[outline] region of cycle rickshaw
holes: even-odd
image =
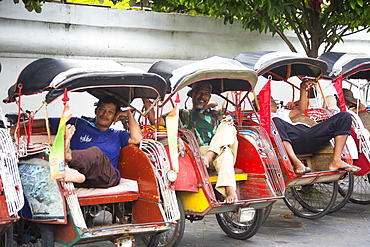
[[[13,238],[12,234],[13,230],[13,223],[19,219],[19,210],[21,210],[24,204],[23,191],[19,175],[17,162],[18,160],[14,144],[10,135],[6,119],[0,107],[1,124],[0,129],[0,205],[0,246],[13,246]]]
[[[344,177],[347,172],[339,171],[328,171],[329,160],[332,154],[332,147],[329,145],[316,153],[297,156],[303,161],[306,166],[310,167],[312,172],[301,175],[297,175],[294,171],[281,140],[275,125],[271,122],[271,127],[270,137],[279,160],[283,174],[286,188],[284,201],[294,214],[304,218],[313,219],[319,218],[330,212],[336,211],[345,205],[349,198],[347,197],[337,201],[338,181]],[[327,69],[327,64],[320,60],[312,58],[307,58],[296,53],[284,52],[263,51],[259,52],[249,52],[241,53],[233,58],[240,62],[245,66],[255,70],[260,77],[263,77],[271,81],[281,81],[285,82],[292,87],[292,94],[294,99],[294,90],[299,88],[293,84],[295,76],[297,79],[308,78],[318,79],[324,74]],[[316,120],[323,120],[329,117],[330,113],[325,109],[316,109],[307,109],[305,115]],[[341,154],[347,163],[352,163],[352,159],[346,148]],[[286,89],[282,89],[286,98],[289,87]],[[251,115],[246,113],[246,118],[252,119]]]
[[[242,125],[241,117],[244,107],[250,105],[247,95],[253,91],[253,87],[258,79],[255,72],[242,66],[238,61],[221,57],[211,57],[206,59],[192,62],[176,61],[159,61],[153,64],[147,72],[159,74],[171,85],[166,100],[156,108],[157,119],[162,116],[163,110],[166,104],[177,106],[176,97],[178,93],[188,89],[194,82],[207,81],[212,85],[212,95],[216,96],[225,102],[222,109],[225,113],[232,113],[235,117],[235,122],[238,132],[237,136],[239,143],[235,169],[239,202],[232,204],[224,203],[222,197],[214,191],[213,185],[217,182],[217,176],[209,174],[203,163],[197,141],[193,132],[180,127],[179,132],[179,150],[178,177],[173,186],[179,198],[183,214],[179,220],[183,222],[185,218],[191,221],[202,220],[206,215],[215,214],[219,225],[228,236],[238,239],[248,239],[256,234],[264,219],[264,209],[279,199],[283,198],[285,187],[278,161],[265,130],[259,126],[248,126]],[[177,246],[176,236],[181,235],[184,228],[176,229],[172,235],[168,237],[169,246]],[[157,125],[154,130],[147,135],[154,135],[158,140],[166,138]]]
[[[20,180],[17,163],[18,159],[15,148],[8,129],[8,122],[0,106],[0,179],[0,246],[13,246],[13,241],[12,232],[13,222],[17,221],[19,218],[18,212],[24,205],[22,186]],[[1,62],[0,64],[0,73],[1,71]]]
[[[68,246],[106,240],[114,242],[117,246],[130,245],[136,240],[143,239],[143,246],[158,246],[158,234],[167,230],[180,218],[175,192],[170,186],[172,182],[167,179],[171,169],[163,145],[153,140],[143,140],[139,146],[129,145],[121,149],[118,167],[122,175],[119,185],[107,189],[85,188],[75,188],[73,183],[50,179],[48,156],[53,139],[48,128],[37,128],[30,125],[24,126],[23,131],[19,131],[24,109],[20,99],[41,93],[46,94],[38,110],[27,113],[28,120],[31,124],[37,111],[43,108],[46,113],[48,104],[58,102],[63,96],[63,102],[67,102],[67,92],[74,94],[85,92],[99,99],[107,95],[114,96],[125,107],[130,106],[134,99],[143,97],[159,101],[164,98],[167,84],[160,76],[122,65],[113,61],[56,59],[52,58],[44,58],[32,62],[22,70],[17,81],[9,90],[5,103],[18,102],[18,130],[14,136],[20,158],[19,171],[26,201],[21,214],[21,218],[14,227],[14,238],[20,246],[31,245],[40,242],[42,246],[54,246],[55,241]],[[135,246],[140,246],[138,241]],[[45,121],[49,116],[45,115]]]
[[[359,94],[360,99],[362,99],[365,105],[367,105],[369,85],[370,75],[370,55],[359,53],[327,52],[317,58],[328,63],[328,69],[324,76],[324,78],[332,81],[337,91],[339,100],[342,106],[341,110],[345,110],[345,104],[344,100],[341,96],[343,93],[344,83],[347,83],[350,89]],[[353,160],[354,165],[361,167],[361,171],[354,173],[354,188],[350,196],[350,201],[355,203],[366,204],[370,204],[370,184],[369,180],[370,164],[370,143],[368,134],[369,128],[364,125],[369,123],[367,115],[367,112],[358,112],[358,108],[353,110],[347,110],[351,113],[352,119],[352,125],[351,132],[356,144],[358,154],[358,158]],[[346,194],[346,190],[339,191],[342,195]]]

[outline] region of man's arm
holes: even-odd
[[[156,120],[155,116],[155,112],[153,108],[148,112],[147,116],[150,123],[150,124],[154,125]],[[143,98],[143,103],[146,110],[151,106],[151,103],[149,99],[145,98]],[[158,119],[159,123],[159,126],[166,126],[165,121],[162,116]]]
[[[141,129],[139,125],[135,119],[130,111],[129,110],[127,111],[121,112],[121,111],[117,113],[116,120],[116,121],[120,120],[123,121],[124,119],[128,119],[130,134],[130,138],[128,139],[128,143],[131,144],[139,144],[143,137],[142,136]]]
[[[303,81],[300,85],[300,94],[299,105],[297,109],[290,110],[289,117],[292,118],[301,114],[304,114],[307,109],[308,102],[307,95],[307,88],[317,84],[315,81],[311,80],[306,80],[308,81]]]

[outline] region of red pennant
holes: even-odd
[[[335,78],[334,84],[334,88],[336,89],[339,100],[340,106],[341,111],[346,111],[346,107],[345,100],[342,89],[342,76],[341,76],[336,79]]]
[[[259,101],[260,108],[259,111],[262,127],[270,134],[271,114],[271,80],[268,80],[268,81],[263,87],[260,92],[258,97]]]
[[[64,105],[66,105],[69,100],[67,88],[66,90],[65,88],[62,100]]]

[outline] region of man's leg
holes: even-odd
[[[233,159],[234,159],[232,152],[230,148],[226,146],[219,156],[218,154],[214,160],[213,160],[212,164],[215,168],[218,174],[218,177],[216,185],[216,189],[222,194],[226,196],[225,203],[233,203],[238,201],[236,190],[236,185]]]
[[[352,122],[351,115],[347,112],[340,112],[335,115],[324,121],[315,126],[311,127],[307,133],[306,144],[315,144],[316,146],[315,151],[319,147],[324,143],[328,141],[332,138],[334,138],[334,151],[331,162],[329,165],[329,170],[337,170],[343,168],[350,172],[355,172],[360,170],[360,168],[356,166],[351,166],[344,162],[341,158],[341,154],[346,143],[347,138],[350,134],[350,129]]]
[[[91,147],[87,149],[83,150],[70,150],[70,141],[75,131],[75,127],[72,125],[66,125],[65,145],[65,149],[66,155],[65,159],[69,164],[69,166],[66,165],[65,181],[70,182],[75,182],[77,187],[81,187],[104,188],[113,186],[117,185],[119,180],[116,172],[110,162],[107,156],[97,147]]]
[[[70,168],[66,163],[65,167],[65,174],[64,181],[69,182],[82,183],[85,181],[86,177],[75,169]],[[65,163],[70,162],[72,159],[72,152],[70,148],[70,141],[75,131],[75,126],[71,125],[67,125],[66,127],[65,140]]]
[[[294,169],[294,172],[299,175],[312,171],[308,167],[304,166],[302,162],[298,159],[291,143],[292,142],[291,135],[293,138],[293,140],[298,139],[302,142],[302,139],[304,139],[304,134],[302,138],[301,135],[302,133],[303,135],[306,128],[304,126],[301,128],[296,125],[293,125],[279,118],[275,118],[271,119],[273,120],[277,128],[285,149]],[[297,142],[296,145],[297,147]]]
[[[296,155],[290,142],[286,141],[283,141],[283,144],[287,152],[287,154],[293,166],[295,173],[299,175],[306,173],[311,171],[308,167],[304,166],[302,162],[298,158]]]
[[[94,146],[84,150],[72,150],[72,160],[69,164],[70,168],[76,169],[78,171],[82,174],[84,174],[86,178],[85,182],[75,185],[79,187],[105,188],[114,186],[118,184],[119,180],[117,173],[111,164],[109,158],[97,147]]]
[[[335,141],[334,148],[334,152],[332,158],[332,160],[329,166],[329,170],[337,170],[341,168],[346,168],[346,171],[351,172],[356,172],[360,170],[360,168],[356,166],[350,166],[341,159],[341,154],[347,139],[348,135],[338,135],[334,137],[334,143]]]
[[[236,190],[236,185],[234,169],[235,162],[237,153],[238,143],[236,136],[236,131],[235,127],[231,125],[226,122],[222,122],[219,126],[215,135],[212,139],[208,150],[205,156],[208,160],[215,168],[218,174],[218,180],[216,184],[216,189],[222,194],[226,197],[225,202],[229,203],[233,203],[238,201]]]

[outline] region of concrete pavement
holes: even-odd
[[[362,205],[349,202],[339,211],[316,220],[303,219],[292,214],[283,201],[279,200],[274,205],[269,217],[255,236],[247,240],[236,240],[228,237],[221,229],[218,224],[214,215],[206,216],[203,220],[191,223],[186,220],[186,229],[180,247],[198,247],[239,246],[288,247],[310,246],[331,247],[345,247],[370,246],[370,205]],[[80,247],[110,247],[115,246],[109,242],[100,242],[84,245],[77,245]],[[292,217],[284,217],[287,215]]]
[[[349,203],[338,212],[328,215],[316,220],[303,219],[292,214],[290,210],[285,205],[282,199],[275,204],[269,217],[254,237],[244,241],[232,239],[226,236],[218,226],[217,222],[214,217],[207,217],[202,221],[193,223],[187,222],[185,234],[180,246],[200,246],[204,247],[227,246],[261,246],[265,247],[274,246],[286,247],[313,246],[325,246],[346,247],[369,246],[370,240],[370,205],[362,205]],[[284,218],[286,214],[290,215],[290,218]]]

